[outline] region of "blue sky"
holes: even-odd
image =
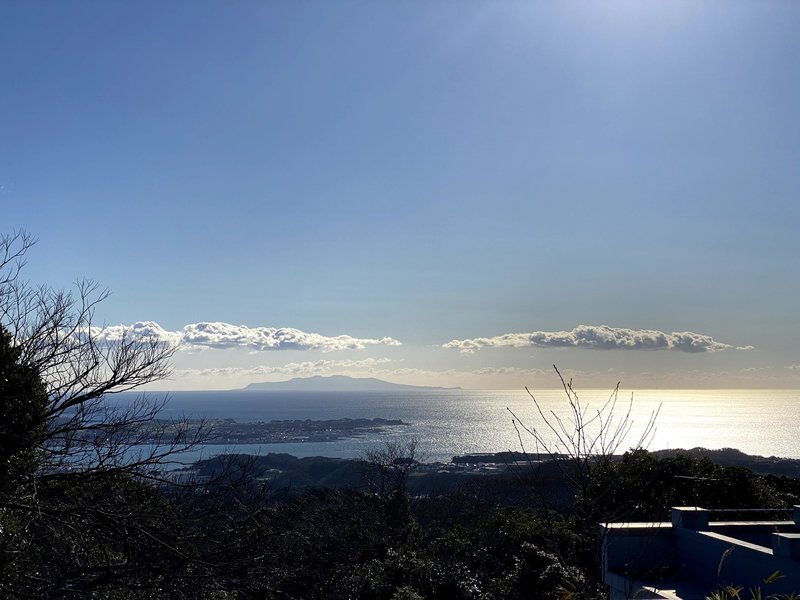
[[[255,381],[313,374],[373,375],[394,381],[485,388],[551,387],[553,362],[585,385],[607,387],[621,379],[627,387],[799,387],[800,381],[798,298],[800,294],[800,168],[800,73],[794,64],[800,53],[800,5],[793,2],[229,2],[5,2],[0,5],[0,226],[4,232],[24,227],[40,239],[30,254],[26,275],[34,281],[67,287],[78,277],[91,277],[114,291],[97,314],[108,325],[143,323],[182,344],[168,388],[231,388]]]

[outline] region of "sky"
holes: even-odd
[[[800,69],[800,3],[788,1],[597,2],[379,1],[29,1],[7,0],[0,7],[0,234],[24,228],[39,240],[27,255],[26,278],[60,288],[89,277],[113,292],[94,315],[112,338],[124,326],[178,344],[171,377],[152,386],[158,389],[228,389],[300,376],[342,374],[407,383],[485,389],[555,388],[554,363],[581,387],[666,388],[800,388],[800,234]]]

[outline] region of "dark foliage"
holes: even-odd
[[[29,481],[36,467],[35,450],[42,444],[45,433],[45,413],[47,405],[47,396],[45,387],[36,369],[21,363],[21,349],[12,344],[12,335],[0,324],[0,485],[3,493],[11,493],[11,486],[22,485]]]
[[[599,438],[590,439],[581,425],[574,436],[558,421],[553,425],[566,452],[549,452],[554,460],[490,478],[416,473],[415,441],[378,448],[362,461],[299,459],[287,455],[219,457],[197,465],[197,478],[175,482],[158,470],[173,452],[201,442],[203,433],[177,422],[157,431],[152,420],[160,405],[141,401],[126,409],[108,408],[107,397],[166,375],[172,348],[122,332],[116,340],[106,341],[90,323],[95,305],[106,296],[89,283],[79,284],[77,296],[45,287],[33,288],[19,281],[20,262],[32,240],[24,234],[0,237],[0,598],[187,598],[252,599],[475,600],[541,598],[587,600],[605,597],[598,570],[599,522],[617,520],[663,520],[673,504],[733,508],[788,506],[800,500],[800,480],[775,475],[759,476],[742,467],[724,467],[694,453],[660,457],[639,449],[614,457],[629,422],[602,418]],[[577,424],[591,422],[570,383],[564,382]],[[152,451],[134,453],[137,437],[156,442]],[[603,408],[613,413],[617,391]],[[585,450],[600,447],[599,456]]]

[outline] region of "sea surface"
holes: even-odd
[[[409,425],[388,428],[385,432],[333,442],[219,446],[205,446],[184,456],[181,461],[189,462],[225,451],[258,454],[284,452],[299,456],[357,457],[387,441],[417,438],[421,460],[447,462],[455,455],[523,449],[533,453],[541,451],[528,429],[535,429],[548,444],[557,444],[557,436],[544,423],[532,399],[525,391],[436,390],[432,391],[366,392],[266,392],[224,391],[149,393],[151,399],[169,398],[160,416],[164,418],[194,417],[231,418],[241,422],[286,419],[307,419],[372,418],[401,419]],[[630,405],[630,433],[616,448],[621,453],[635,444],[654,412],[659,410],[652,435],[645,444],[648,449],[690,448],[699,446],[709,448],[736,448],[748,454],[800,458],[800,390],[636,390]],[[547,390],[536,393],[536,401],[557,428],[554,415],[561,419],[565,431],[572,432],[572,418],[569,404],[563,390]],[[586,390],[578,394],[587,419],[596,415],[610,397],[608,390]],[[613,413],[612,429],[628,413],[631,392],[620,392]],[[587,426],[587,439],[596,435],[599,419]],[[120,393],[114,401],[126,403],[137,395]]]

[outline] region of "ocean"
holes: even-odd
[[[357,457],[387,441],[417,437],[421,460],[448,462],[454,455],[524,449],[535,453],[536,447],[531,435],[518,425],[538,430],[551,443],[556,437],[545,427],[530,397],[525,391],[434,390],[389,392],[265,392],[223,391],[148,393],[154,399],[169,398],[160,416],[164,418],[192,417],[231,418],[241,422],[286,419],[305,419],[374,418],[401,419],[409,425],[392,427],[382,433],[333,442],[219,446],[205,446],[183,457],[181,461],[188,462],[225,451],[257,454],[284,452],[299,456]],[[646,446],[650,449],[690,448],[700,446],[708,448],[736,448],[748,454],[800,458],[800,390],[637,390],[633,394],[631,434],[619,447],[620,453],[634,444],[652,413],[660,408],[653,436]],[[563,390],[545,390],[535,394],[546,414],[552,411],[569,425],[569,407]],[[582,405],[592,415],[610,398],[607,390],[578,391]],[[627,413],[630,392],[620,392],[615,413],[619,419]],[[138,394],[119,394],[114,401],[127,402]],[[516,429],[511,411],[518,417]]]

